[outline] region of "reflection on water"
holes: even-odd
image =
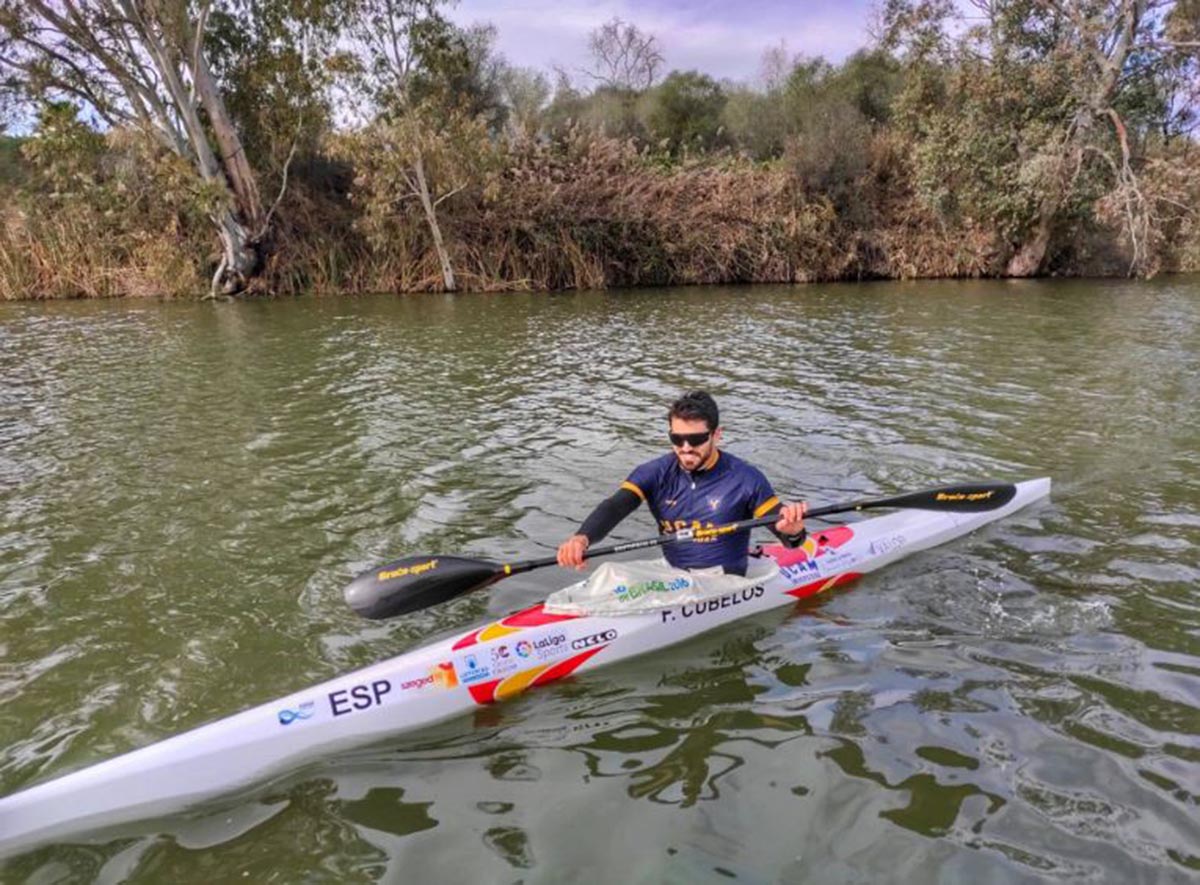
[[[942,549],[914,557],[823,599],[743,621],[662,653],[601,670],[382,745],[354,750],[200,810],[135,826],[105,844],[54,844],[3,862],[2,881],[895,881],[1190,881],[1200,874],[1200,474],[1193,459],[1200,444],[1200,284],[1179,278],[1151,283],[931,283],[660,291],[546,296],[338,299],[232,305],[112,304],[0,305],[0,788],[4,791],[130,749],[541,599],[565,579],[545,569],[393,623],[363,623],[344,609],[340,588],[352,574],[403,551],[464,552],[499,559],[546,554],[637,462],[662,451],[663,407],[682,387],[705,383],[721,401],[728,448],[760,464],[782,492],[824,502],[983,477],[1054,476],[1055,500]],[[644,513],[618,530],[617,540],[650,533]]]

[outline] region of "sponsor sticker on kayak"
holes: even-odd
[[[563,629],[540,634],[530,634],[517,641],[494,641],[472,647],[470,651],[459,654],[453,659],[453,668],[461,685],[470,685],[484,681],[503,678],[541,663],[561,658],[571,650],[567,633]]]
[[[425,672],[399,681],[399,690],[404,691],[417,691],[432,688],[454,688],[459,684],[452,662],[439,662]]]
[[[906,542],[905,535],[898,534],[872,541],[869,547],[871,555],[880,556],[888,554],[905,546]]]
[[[572,650],[584,650],[607,644],[616,639],[618,635],[618,631],[614,629],[610,629],[578,638],[572,641],[571,646]]]
[[[312,717],[315,711],[315,703],[312,701],[306,701],[294,708],[288,708],[278,711],[277,717],[280,724],[286,726],[298,721],[306,720]]]
[[[550,660],[560,657],[568,651],[567,634],[561,630],[530,641],[535,659],[542,661]]]
[[[489,665],[488,658],[480,651],[473,651],[456,658],[454,662],[455,668],[459,682],[466,686],[489,679],[492,674],[492,669]]]
[[[797,585],[818,578],[821,570],[820,563],[812,559],[807,559],[793,564],[780,566],[781,575],[787,580]]]
[[[680,575],[668,581],[654,579],[627,583],[623,582],[613,587],[613,593],[621,603],[630,603],[652,593],[676,593],[691,588],[693,584],[692,580],[684,575]]]

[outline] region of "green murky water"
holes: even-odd
[[[188,814],[143,822],[112,842],[49,845],[0,861],[2,882],[715,881],[1195,881],[1200,867],[1200,279],[1141,282],[930,283],[669,290],[550,296],[382,297],[227,305],[94,303],[0,305],[0,786],[3,794],[387,657],[541,599],[568,579],[553,568],[510,580],[481,595],[390,623],[364,623],[344,608],[340,587],[356,572],[399,552],[464,552],[502,559],[546,554],[638,462],[661,452],[664,406],[683,387],[707,385],[722,403],[727,448],[760,464],[780,491],[818,503],[971,479],[1053,476],[1054,500],[949,546],[914,557],[821,600],[737,623],[649,658],[617,665],[385,744],[358,750]],[[643,511],[614,536],[640,538],[654,530]]]

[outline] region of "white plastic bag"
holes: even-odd
[[[720,567],[692,570],[676,569],[663,559],[653,560],[606,562],[585,580],[550,594],[543,609],[550,614],[589,615],[637,614],[721,596],[769,581],[778,574],[778,566],[772,558],[751,559],[747,576],[725,574]]]

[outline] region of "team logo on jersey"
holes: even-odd
[[[720,498],[709,498],[708,503],[710,506],[711,510],[715,512],[718,508],[721,500]]]

